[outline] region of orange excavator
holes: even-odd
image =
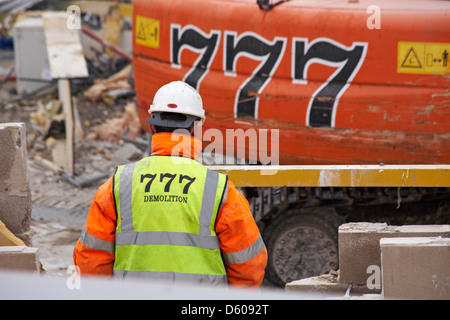
[[[257,135],[263,132],[276,132],[278,139],[275,145],[269,142],[266,148],[280,164],[450,164],[450,1],[420,0],[379,1],[311,0],[272,1],[264,0],[133,0],[133,66],[138,115],[144,129],[149,107],[158,88],[171,81],[182,80],[198,90],[202,97],[207,119],[202,130],[219,129],[225,137],[227,130],[253,130]],[[338,267],[336,226],[345,221],[389,221],[395,223],[423,222],[427,215],[428,222],[439,223],[434,216],[448,210],[449,190],[424,188],[402,190],[403,206],[398,210],[394,204],[399,190],[391,188],[251,188],[244,190],[254,210],[263,213],[258,217],[269,252],[268,279],[280,285],[292,280],[327,272]],[[244,160],[261,164],[259,143],[245,145]],[[420,212],[414,212],[417,203],[423,204]],[[205,148],[212,142],[204,140]]]

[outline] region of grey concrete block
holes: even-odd
[[[25,246],[0,246],[0,270],[19,271],[23,271],[40,272],[40,263],[38,257],[38,248],[29,247]]]
[[[20,238],[29,246],[31,240],[30,233],[30,226],[32,207],[31,193],[29,187],[27,169],[27,155],[25,123],[2,123],[0,126],[0,144],[1,148],[0,157],[0,220],[4,222],[7,228],[14,234]]]
[[[417,237],[412,238],[385,238],[380,240],[382,273],[383,277],[383,294],[386,299],[415,299],[438,300],[450,300],[450,238],[430,237]]]

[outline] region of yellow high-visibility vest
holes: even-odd
[[[117,223],[115,245],[114,277],[122,278],[132,276],[176,280],[190,280],[201,283],[214,284],[226,284],[227,280],[218,240],[215,231],[215,222],[222,203],[226,196],[227,176],[212,171],[193,159],[182,157],[160,156],[151,156],[134,163],[118,167],[114,176],[113,190],[117,215]]]

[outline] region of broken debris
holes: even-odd
[[[124,133],[128,128],[127,139],[135,139],[142,134],[139,119],[136,110],[136,106],[134,102],[128,104],[125,108],[125,112],[121,118],[110,119],[106,120],[102,126],[98,129],[95,135],[95,139],[103,140],[113,142],[117,142],[121,141],[123,132]]]
[[[106,79],[100,79],[94,80],[94,85],[89,88],[84,94],[85,98],[94,102],[100,99],[103,95],[109,91],[113,90],[122,89],[132,89],[128,81],[131,71],[131,64],[129,64],[120,71]]]

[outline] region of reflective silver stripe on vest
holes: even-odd
[[[131,278],[146,279],[168,280],[177,281],[187,281],[191,282],[193,281],[200,284],[213,285],[227,285],[227,275],[211,275],[197,274],[183,273],[167,272],[145,271],[136,271],[114,270],[114,275],[112,276],[116,279],[123,279],[133,277]]]
[[[219,249],[219,242],[217,236],[211,236],[211,231],[209,228],[214,212],[214,206],[219,178],[219,173],[207,169],[204,190],[200,215],[199,219],[200,227],[199,235],[187,233],[171,232],[156,232],[152,231],[144,232],[135,232],[133,228],[132,201],[132,188],[133,172],[135,163],[124,166],[120,176],[119,192],[120,196],[120,208],[121,232],[116,234],[116,245],[127,245],[166,244],[193,246],[210,249]]]
[[[211,236],[211,231],[209,228],[212,218],[214,211],[215,198],[217,192],[219,177],[219,173],[207,169],[207,173],[205,181],[202,202],[201,210],[199,219],[200,227],[199,236]]]
[[[120,207],[121,229],[123,231],[133,231],[132,205],[132,180],[135,163],[130,163],[132,164],[125,165],[121,173],[120,180],[119,190],[120,196]]]
[[[113,253],[115,252],[115,242],[113,241],[106,241],[98,238],[90,234],[84,229],[80,237],[80,240],[83,245],[84,246],[92,249],[97,250]]]
[[[222,253],[222,257],[225,263],[230,264],[234,264],[243,263],[249,261],[255,257],[257,255],[264,249],[265,245],[261,236],[259,236],[259,237],[252,245],[245,249],[232,253]]]
[[[219,242],[217,236],[200,236],[195,234],[176,232],[148,231],[150,232],[122,232],[121,234],[117,234],[116,239],[116,245],[123,245],[131,244],[142,245],[151,244],[156,245],[163,245],[192,246],[208,249],[219,249]]]

